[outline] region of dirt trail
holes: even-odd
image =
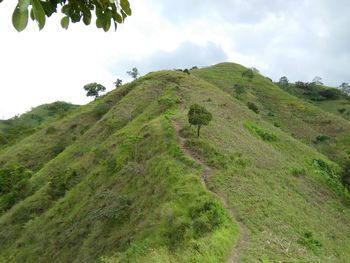
[[[180,136],[180,128],[179,124],[173,121],[177,137],[178,142],[183,152],[202,166],[203,170],[201,177],[201,182],[204,188],[205,188],[220,200],[229,213],[232,218],[239,226],[240,230],[240,234],[237,241],[236,245],[231,249],[230,256],[227,261],[229,263],[235,263],[239,262],[240,255],[246,244],[249,238],[249,233],[247,228],[232,208],[228,204],[227,200],[221,195],[209,189],[208,185],[208,181],[213,174],[212,168],[207,165],[203,162],[202,158],[192,151],[185,147],[186,139]]]

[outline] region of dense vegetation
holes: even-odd
[[[350,256],[349,194],[346,188],[346,169],[340,167],[349,157],[350,123],[286,92],[255,71],[253,79],[241,77],[247,69],[237,64],[226,63],[202,69],[194,68],[187,71],[164,71],[151,73],[98,98],[89,104],[68,112],[64,117],[51,119],[34,132],[0,150],[0,262],[225,262],[243,232],[239,224],[244,224],[250,233],[245,247],[240,248],[240,262],[329,262],[345,262]],[[189,127],[187,115],[192,104],[199,104],[214,116],[197,139],[195,130]],[[213,170],[213,175],[208,179],[207,186],[201,183],[202,167],[179,146],[179,140],[185,140],[185,147]],[[234,210],[238,218],[230,217],[227,209]],[[180,128],[180,139],[175,131],[175,126]]]

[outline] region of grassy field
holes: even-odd
[[[79,107],[62,118],[45,124],[32,134],[0,151],[0,186],[6,186],[0,193],[0,262],[225,262],[241,234],[237,222],[231,218],[222,203],[201,184],[202,167],[180,149],[173,122],[182,127],[181,133],[186,139],[186,147],[204,161],[215,172],[209,182],[210,190],[222,195],[249,231],[249,239],[242,251],[240,262],[345,262],[350,256],[350,223],[349,194],[339,182],[339,166],[323,154],[327,150],[311,142],[318,134],[330,132],[330,124],[321,124],[305,121],[313,115],[325,121],[332,117],[332,121],[339,129],[332,132],[337,141],[326,146],[334,149],[330,157],[335,159],[346,154],[345,150],[337,148],[348,127],[346,120],[337,117],[282,91],[262,76],[253,81],[249,91],[238,97],[231,88],[234,83],[241,81],[239,75],[244,68],[235,64],[220,64],[214,67],[191,71],[190,75],[176,71],[162,71],[149,74],[115,90],[87,105]],[[201,130],[201,137],[196,139],[194,127],[189,128],[186,115],[192,103],[198,103],[206,107],[213,115],[213,120]],[[247,107],[247,101],[256,103],[260,111],[259,115]],[[6,181],[8,174],[15,175],[18,180]],[[288,117],[292,106],[295,115],[291,121]]]

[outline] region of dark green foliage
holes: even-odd
[[[325,142],[331,140],[331,137],[330,137],[326,135],[318,135],[315,140],[316,145],[318,143],[320,143]]]
[[[243,72],[242,73],[241,75],[243,79],[244,79],[250,83],[251,83],[253,79],[255,76],[254,72],[256,72],[251,68],[248,69]]]
[[[86,96],[90,97],[91,96],[96,98],[100,96],[100,92],[103,92],[107,89],[104,86],[95,82],[94,83],[90,83],[85,85],[84,88],[85,92],[86,90],[87,92]]]
[[[330,178],[332,178],[338,180],[339,180],[340,177],[328,163],[323,160],[319,159],[314,159],[313,161],[313,165],[317,168],[317,172],[322,174]]]
[[[322,247],[322,244],[313,236],[312,232],[306,232],[299,238],[298,243],[315,252],[321,247]]]
[[[29,180],[32,176],[32,172],[24,167],[18,164],[13,163],[6,166],[0,169],[0,213],[4,212],[10,208],[20,200],[27,196],[31,190],[31,186]]]
[[[324,89],[320,91],[319,90],[319,94],[327,99],[336,99],[341,96],[341,94],[340,90],[334,88],[330,88],[328,89]]]
[[[338,111],[341,115],[342,114],[347,110],[344,108],[340,108],[342,109],[338,109]]]
[[[117,78],[115,82],[113,83],[115,86],[117,88],[121,86],[122,86],[122,79]]]
[[[306,170],[303,168],[292,168],[291,170],[291,174],[296,177],[300,177],[305,175],[306,174]]]
[[[224,220],[224,212],[222,208],[218,203],[211,200],[209,200],[201,204],[201,206],[197,206],[193,207],[190,211],[190,216],[193,221],[193,227],[195,236],[199,237],[205,235],[205,234],[214,230],[222,224]]]
[[[40,0],[24,1],[18,0],[18,3],[13,13],[12,22],[17,31],[21,31],[25,29],[28,23],[29,15],[32,20],[36,20],[40,30],[45,26],[46,18],[50,17],[53,13],[57,13],[60,6],[61,13],[65,15],[61,20],[61,25],[64,29],[68,28],[70,22],[75,23],[79,22],[82,20],[85,25],[89,25],[93,16],[96,16],[96,24],[97,28],[103,28],[104,31],[108,31],[113,23],[116,30],[117,24],[123,23],[126,17],[131,15],[130,5],[128,0],[112,1],[85,1],[61,0],[39,1]]]
[[[244,94],[246,91],[246,90],[243,85],[239,84],[235,84],[234,86],[234,90],[236,95],[236,97],[240,98],[240,96]]]
[[[212,114],[204,107],[197,104],[192,104],[194,105],[191,105],[190,109],[187,115],[188,115],[188,122],[192,125],[196,125],[197,127],[197,137],[201,136],[200,135],[200,128],[204,125],[208,125],[209,123],[212,119]]]
[[[280,87],[283,89],[287,89],[289,86],[289,82],[286,76],[282,76],[279,80],[278,85]]]
[[[135,80],[140,76],[140,74],[137,68],[135,66],[131,71],[127,71],[127,74]]]
[[[194,66],[190,69],[193,70],[198,69],[198,67],[196,66]]]
[[[190,72],[187,68],[183,70],[183,72],[189,75],[190,73]]]
[[[64,196],[65,192],[75,185],[78,182],[79,178],[78,172],[69,168],[63,171],[58,171],[50,177],[49,182],[49,186],[47,190],[47,192],[52,199],[55,200],[63,196]]]
[[[258,114],[259,112],[258,106],[254,103],[252,102],[247,102],[247,104],[248,108]]]

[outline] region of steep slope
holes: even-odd
[[[45,104],[32,109],[25,113],[20,116],[17,116],[7,120],[0,120],[0,150],[5,147],[19,141],[27,136],[33,134],[36,130],[50,122],[55,120],[59,118],[62,118],[74,109],[75,109],[79,106],[68,103],[59,101],[49,104]]]
[[[242,73],[247,69],[240,65],[232,63],[223,63],[214,66],[191,71],[191,73],[217,86],[232,96],[239,98],[242,103],[252,102],[257,105],[263,118],[291,135],[295,138],[300,140],[315,148],[333,160],[342,163],[350,153],[350,122],[339,117],[322,110],[314,105],[298,98],[282,90],[271,82],[269,79],[259,74],[256,74],[251,84],[242,79]],[[235,87],[236,84],[243,86],[245,92],[241,95],[237,94]],[[326,136],[330,138],[324,141],[317,139]]]
[[[5,173],[19,175],[26,190],[18,193],[17,181],[7,186],[10,192],[0,194],[0,205],[4,196],[16,193],[17,197],[9,208],[0,210],[0,262],[225,262],[229,260],[233,262],[285,261],[292,262],[345,262],[350,256],[350,222],[349,195],[339,182],[337,175],[339,167],[314,149],[290,136],[288,132],[271,124],[263,114],[257,115],[221,87],[195,76],[173,71],[163,71],[150,74],[122,87],[52,123],[12,146],[0,152],[0,184]],[[186,117],[189,106],[194,103],[204,105],[213,115],[213,121],[202,129],[202,137],[198,139],[188,126]]]

